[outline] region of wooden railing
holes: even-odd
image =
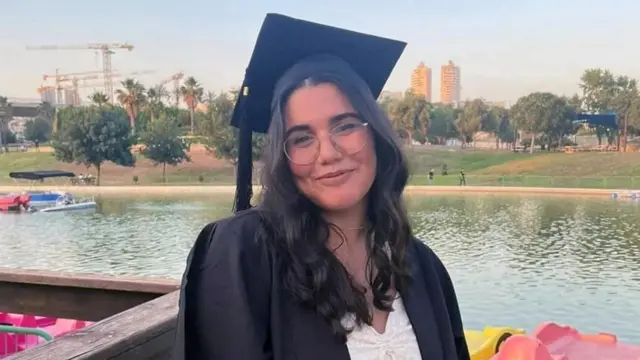
[[[171,279],[130,278],[88,275],[55,274],[39,271],[32,271],[5,269],[0,268],[0,312],[10,312],[95,321],[97,323],[66,336],[6,358],[12,360],[24,359],[43,360],[48,359],[61,360],[72,359],[76,360],[135,359],[168,359],[173,345],[177,307],[179,282]]]
[[[141,360],[145,359],[162,360],[170,358],[174,342],[177,307],[179,292],[175,291],[164,296],[117,314],[71,334],[61,337],[50,342],[27,350],[7,358],[6,360],[115,360]]]

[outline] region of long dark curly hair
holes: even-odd
[[[400,294],[407,287],[410,277],[405,254],[412,234],[402,195],[409,176],[407,160],[402,151],[399,140],[387,117],[378,106],[367,84],[350,68],[342,66],[330,71],[318,71],[303,79],[293,77],[276,91],[272,109],[272,119],[268,134],[268,140],[263,156],[261,204],[258,208],[269,237],[274,243],[283,265],[283,282],[286,289],[297,302],[323,317],[331,326],[337,338],[346,341],[346,336],[352,329],[345,327],[340,320],[347,314],[353,314],[357,325],[372,324],[372,316],[365,297],[366,290],[354,283],[345,268],[327,245],[330,229],[336,227],[323,219],[320,209],[297,189],[283,148],[285,128],[284,109],[292,92],[301,87],[327,83],[334,84],[350,101],[357,112],[369,125],[372,130],[377,161],[377,173],[373,184],[367,195],[368,239],[368,279],[372,291],[374,307],[384,311],[391,311],[394,298],[388,294],[393,286]]]

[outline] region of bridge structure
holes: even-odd
[[[23,98],[9,97],[8,101],[12,106],[12,116],[15,118],[35,118],[38,113],[38,108],[41,104],[42,100],[35,98]],[[51,105],[56,108],[64,108],[70,105],[64,104],[56,104],[52,103]]]

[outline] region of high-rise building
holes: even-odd
[[[411,78],[411,91],[415,94],[419,96],[424,97],[426,101],[431,102],[432,98],[432,73],[431,69],[422,62],[412,71]]]
[[[458,105],[461,98],[461,80],[460,67],[455,65],[452,61],[447,61],[449,62],[441,67],[441,78],[440,99],[441,103]]]

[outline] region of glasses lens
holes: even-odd
[[[362,150],[367,140],[367,123],[363,123],[356,119],[341,122],[334,127],[330,133],[331,141],[335,149],[346,155],[352,155]],[[318,158],[320,147],[320,141],[313,133],[293,133],[286,139],[284,146],[285,154],[292,163],[303,165],[307,165],[312,163]]]
[[[338,149],[348,156],[356,153],[363,149],[367,139],[367,134],[366,130],[367,124],[354,119],[340,123],[333,129],[331,135],[333,142]]]
[[[306,165],[314,162],[318,153],[319,140],[312,134],[306,133],[304,134],[292,134],[285,142],[285,153],[291,162],[302,165]]]

